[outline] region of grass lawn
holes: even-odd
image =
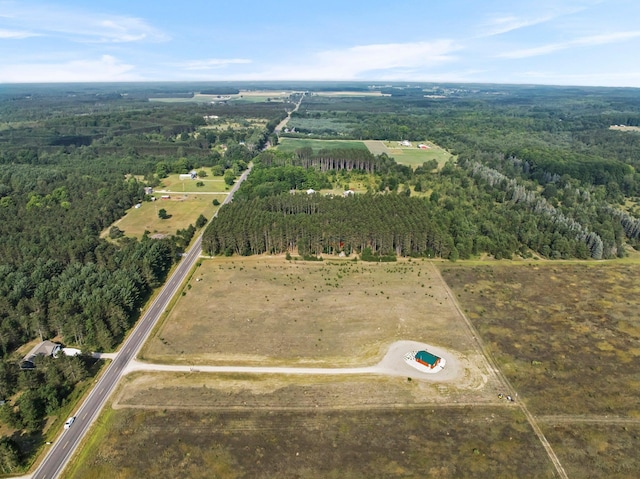
[[[201,213],[209,220],[220,206],[213,206],[212,202],[216,197],[221,204],[227,194],[195,194],[179,195],[174,195],[168,200],[159,199],[154,202],[143,202],[140,208],[130,208],[124,217],[115,223],[127,236],[141,238],[145,230],[149,231],[152,235],[157,234],[172,235],[179,229],[183,229],[194,223]],[[161,220],[158,216],[158,211],[161,207],[165,209],[170,218]],[[109,233],[107,228],[103,235]],[[161,194],[157,194],[158,199]]]
[[[197,172],[204,169],[208,175],[204,178],[181,180],[178,174],[173,174],[163,179],[161,185],[155,188],[153,196],[157,198],[155,202],[143,202],[140,208],[130,208],[123,217],[114,224],[130,237],[141,238],[145,230],[152,234],[159,234],[170,235],[195,223],[199,215],[203,214],[207,219],[211,218],[219,206],[213,206],[212,202],[215,198],[222,204],[230,189],[225,183],[222,177],[211,176],[211,168],[197,168]],[[165,209],[170,218],[162,220],[158,216],[159,209]],[[109,228],[102,232],[103,238],[108,234]],[[162,200],[161,196],[170,196],[170,199]],[[198,182],[203,182],[203,186],[197,186]]]
[[[306,147],[311,147],[315,153],[323,149],[366,149],[365,143],[363,141],[351,140],[327,140],[309,139],[287,138],[280,138],[277,148],[288,153]]]
[[[431,142],[425,141],[423,143],[431,148],[425,150],[417,147],[420,142],[413,142],[411,147],[403,147],[398,142],[392,141],[387,141],[369,140],[364,142],[369,150],[376,155],[384,153],[393,158],[399,163],[411,166],[415,168],[422,165],[426,161],[434,159],[438,162],[440,168],[453,156],[450,153]]]
[[[181,180],[178,174],[173,174],[163,179],[161,185],[155,188],[156,192],[166,191],[172,193],[200,193],[223,192],[229,191],[231,188],[226,185],[222,176],[212,176],[209,168],[205,168],[209,176],[201,178]],[[202,186],[196,186],[200,182],[205,184]]]

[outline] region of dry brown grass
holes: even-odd
[[[553,468],[520,411],[512,407],[486,407],[424,406],[412,408],[391,407],[350,409],[297,406],[291,403],[284,408],[277,407],[282,399],[272,394],[269,399],[278,401],[270,407],[243,406],[240,402],[234,408],[181,410],[125,408],[110,412],[101,427],[107,431],[84,455],[85,459],[67,477],[79,479],[158,477],[171,478],[342,478],[471,477],[476,478],[521,477],[554,478]],[[304,395],[304,387],[297,394]]]
[[[465,267],[457,266],[444,268],[444,277],[454,290],[506,375],[527,399],[532,411],[541,414],[603,414],[640,417],[640,396],[638,392],[640,372],[640,321],[637,312],[640,306],[640,285],[636,280],[640,273],[640,265],[628,263],[555,264],[547,263],[542,265]]]
[[[379,264],[347,261],[315,262],[286,261],[283,257],[234,258],[205,259],[160,329],[144,350],[144,359],[158,362],[219,365],[313,365],[322,366],[371,365],[381,358],[390,344],[398,340],[410,339],[472,355],[477,353],[468,331],[448,298],[445,290],[428,263],[419,261]]]

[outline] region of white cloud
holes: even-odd
[[[108,42],[115,43],[132,42],[144,40],[151,41],[163,41],[169,38],[165,34],[146,23],[143,19],[121,15],[112,15],[83,10],[72,10],[68,8],[46,4],[25,6],[15,2],[4,2],[0,4],[5,10],[3,16],[5,24],[10,24],[13,29],[26,30],[42,35],[66,36],[71,40],[83,42]]]
[[[289,65],[284,65],[260,74],[263,78],[274,79],[315,80],[353,80],[374,75],[379,78],[394,70],[420,70],[452,61],[454,57],[450,54],[458,49],[451,40],[439,40],[431,42],[376,44],[355,46],[344,49],[339,49],[323,51],[311,56],[310,60],[306,62],[302,61]]]
[[[37,63],[4,65],[0,67],[0,83],[27,82],[25,83],[40,82],[74,82],[131,81],[144,80],[134,73],[134,66],[123,63],[113,56],[104,55],[98,60],[78,60],[61,63]]]
[[[577,47],[594,46],[621,42],[640,37],[640,31],[633,31],[629,32],[620,32],[608,34],[596,35],[584,37],[562,43],[556,43],[544,45],[537,47],[512,51],[501,54],[498,57],[516,59],[544,55],[558,51]]]
[[[31,37],[38,36],[38,34],[32,32],[21,30],[9,30],[0,28],[0,39],[23,39]]]
[[[492,36],[499,35],[520,29],[541,24],[552,20],[556,17],[553,15],[541,16],[543,17],[525,19],[514,16],[503,16],[494,18],[485,24],[482,28],[484,32],[483,36]]]
[[[217,69],[236,64],[249,64],[253,62],[249,59],[235,58],[237,59],[213,59],[197,60],[180,63],[173,66],[191,71],[198,70],[206,70]]]

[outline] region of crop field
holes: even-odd
[[[367,147],[363,141],[351,140],[326,140],[308,139],[286,138],[280,138],[279,140],[278,149],[287,152],[292,152],[301,148],[310,147],[316,153],[323,149],[366,149]]]
[[[631,477],[628,472],[640,470],[638,455],[624,452],[640,445],[640,318],[637,313],[640,308],[640,266],[636,263],[618,263],[498,265],[472,267],[459,265],[444,267],[443,275],[452,288],[502,370],[534,414],[541,418],[541,425],[566,468],[575,471],[573,477]]]
[[[415,141],[411,147],[405,147],[396,142],[372,140],[368,140],[364,142],[367,147],[373,154],[378,155],[384,153],[393,158],[399,163],[408,165],[414,168],[420,166],[425,162],[434,159],[438,162],[439,167],[442,167],[447,161],[453,157],[450,153],[431,142],[425,141],[424,144],[430,147],[427,149],[421,149],[416,146],[420,143]]]

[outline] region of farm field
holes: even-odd
[[[424,162],[435,159],[441,168],[447,161],[453,157],[450,153],[431,142],[425,141],[424,144],[431,148],[424,150],[416,147],[421,142],[414,142],[411,147],[400,146],[399,142],[392,141],[366,140],[365,144],[372,154],[377,155],[385,153],[389,156],[394,158],[398,163],[408,165],[414,168],[421,166]]]
[[[238,94],[222,95],[218,95],[195,93],[192,98],[177,97],[173,98],[150,98],[149,101],[172,103],[180,103],[189,102],[206,103],[226,101],[264,102],[269,101],[285,101],[295,91],[245,91],[241,90]]]
[[[327,140],[309,139],[287,138],[279,138],[278,149],[289,153],[302,148],[309,147],[316,153],[323,149],[343,149],[347,148],[352,149],[367,149],[365,142],[356,140]]]
[[[474,266],[454,265],[443,268],[443,274],[501,369],[537,418],[548,439],[572,477],[631,477],[629,471],[640,471],[640,459],[629,450],[640,445],[640,395],[638,391],[640,372],[640,320],[638,316],[640,287],[636,280],[640,272],[638,263],[582,263]]]

